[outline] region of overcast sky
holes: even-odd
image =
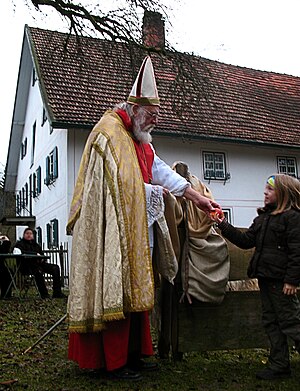
[[[300,57],[299,53],[300,27],[299,19],[300,15],[300,0],[180,0],[179,12],[175,10],[172,18],[173,30],[172,34],[167,35],[167,39],[180,51],[193,52],[206,58],[241,66],[257,69],[300,76]],[[37,17],[29,12],[23,0],[1,0],[1,21],[0,26],[1,48],[2,53],[0,65],[1,86],[0,91],[1,132],[0,153],[0,163],[5,164],[7,155],[11,124],[24,28],[25,23],[42,28],[63,31],[63,24],[54,13],[46,18]]]

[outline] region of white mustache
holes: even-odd
[[[150,133],[154,130],[155,126],[150,124],[146,126],[140,131]]]

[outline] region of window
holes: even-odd
[[[25,187],[24,195],[25,199],[24,197],[24,204],[26,208],[28,205],[29,198],[29,194],[28,183],[26,183],[24,189]]]
[[[36,230],[36,241],[42,248],[42,231],[41,227],[37,227]]]
[[[36,131],[36,122],[35,122],[32,128],[32,140],[31,157],[31,167],[34,163],[34,159],[35,147]]]
[[[58,176],[58,150],[56,146],[52,152],[47,156],[46,161],[46,173],[45,184],[48,185],[52,184],[56,179]]]
[[[297,165],[296,158],[292,157],[277,157],[277,159],[278,173],[283,174],[289,175],[297,178]]]
[[[19,203],[18,207],[19,211],[20,214],[23,207],[22,198],[22,191],[19,191],[18,196],[19,194],[19,201],[18,199]]]
[[[16,214],[19,215],[21,211],[21,192],[19,192],[16,196]]]
[[[231,209],[222,209],[222,210],[224,214],[224,216],[229,223],[232,223],[231,214]]]
[[[21,159],[22,159],[26,156],[27,150],[27,138],[25,138],[23,143],[21,145]]]
[[[59,244],[58,231],[58,221],[57,219],[53,219],[47,225],[47,245],[48,249],[53,248],[58,248]]]
[[[37,79],[35,70],[33,67],[32,72],[32,86],[34,86]]]
[[[33,196],[34,198],[38,196],[41,192],[41,167],[39,166],[36,171],[37,172],[33,173]]]
[[[204,179],[211,180],[223,180],[228,179],[226,171],[225,158],[225,154],[223,153],[207,152],[203,152],[204,175]]]
[[[25,188],[23,187],[21,191],[22,191],[21,206],[22,209],[26,208],[25,207]]]
[[[47,117],[45,108],[43,107],[42,119],[41,126],[43,126],[47,120]]]

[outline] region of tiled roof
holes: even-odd
[[[167,134],[181,137],[200,138],[213,138],[246,142],[300,146],[300,78],[287,75],[244,68],[185,54],[180,54],[187,64],[178,69],[176,55],[169,53],[167,57],[152,56],[161,103],[161,115],[157,129],[160,134]],[[79,47],[74,36],[70,36],[67,43],[67,34],[28,27],[26,29],[43,91],[43,96],[47,104],[53,126],[93,126],[99,119],[105,110],[127,97],[144,55],[136,50],[122,44],[88,37],[81,37]]]

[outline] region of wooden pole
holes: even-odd
[[[22,354],[26,354],[27,353],[31,350],[37,345],[45,338],[60,324],[66,319],[67,315],[66,313],[61,319],[60,319],[47,331],[31,346],[25,350]]]

